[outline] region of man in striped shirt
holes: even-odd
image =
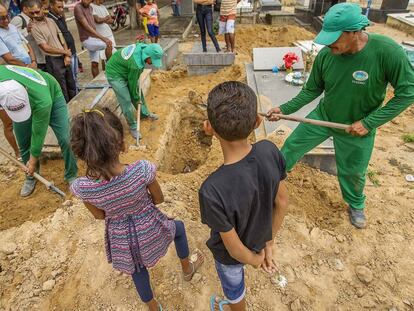
[[[220,10],[219,35],[224,34],[226,45],[226,52],[234,53],[235,49],[235,27],[236,11],[237,3],[241,0],[222,0]]]

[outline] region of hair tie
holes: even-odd
[[[104,117],[104,113],[101,111],[97,109],[84,109],[83,111],[84,115],[86,113],[90,113],[95,112],[99,114],[103,119]]]

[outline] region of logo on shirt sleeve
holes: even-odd
[[[136,45],[137,44],[132,44],[126,47],[121,50],[121,55],[123,59],[127,60],[133,55]]]
[[[369,76],[367,72],[363,71],[355,71],[352,75],[354,79],[352,82],[358,84],[365,84],[365,81],[368,80]]]
[[[47,83],[43,76],[35,70],[30,68],[17,66],[11,65],[6,65],[6,68],[11,71],[31,80],[32,81],[42,85],[47,86]]]

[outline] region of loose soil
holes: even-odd
[[[375,173],[377,187],[370,183],[366,188],[369,225],[366,230],[357,230],[350,226],[345,204],[341,198],[339,186],[335,177],[301,164],[297,165],[287,179],[290,196],[289,212],[275,244],[278,266],[289,282],[287,288],[278,288],[271,276],[250,267],[246,268],[248,310],[412,310],[414,303],[414,232],[414,185],[405,181],[405,172],[414,169],[413,149],[401,139],[402,134],[414,132],[414,108],[410,108],[397,118],[379,129],[375,148],[369,169]],[[72,197],[64,202],[39,184],[33,196],[27,199],[20,199],[18,194],[24,175],[5,163],[0,169],[0,310],[147,310],[138,298],[130,277],[116,272],[106,261],[103,238],[104,223],[94,219],[82,204]],[[152,85],[148,100],[151,109],[160,116],[159,122],[143,121],[142,127],[144,150],[130,150],[121,156],[125,164],[143,158],[156,162],[159,166],[158,176],[166,199],[159,207],[169,215],[185,222],[190,248],[203,250],[206,262],[190,283],[183,282],[173,246],[150,274],[155,294],[166,310],[209,310],[208,303],[210,294],[221,292],[212,257],[205,245],[209,232],[208,228],[200,223],[197,191],[205,178],[223,162],[218,140],[206,138],[202,133],[202,122],[205,118],[205,112],[187,96],[193,90],[205,102],[208,91],[218,83],[228,80],[245,81],[244,63],[251,60],[251,47],[256,46],[275,46],[290,45],[294,40],[312,38],[313,34],[296,26],[274,27],[259,25],[238,27],[237,42],[239,54],[234,65],[215,74],[197,77],[188,77],[184,67],[177,65],[172,71],[155,73],[152,77]],[[42,173],[67,192],[67,187],[62,181],[63,163],[59,160],[50,160],[42,167]],[[273,132],[268,138],[280,147],[284,138]],[[127,137],[127,143],[133,145],[133,138]],[[181,46],[182,50],[188,48],[187,42]]]

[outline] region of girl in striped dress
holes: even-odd
[[[128,165],[120,163],[119,156],[125,147],[123,127],[119,118],[108,109],[94,109],[85,111],[73,118],[71,132],[71,142],[72,148],[77,157],[84,161],[87,165],[86,176],[76,179],[71,186],[71,190],[75,196],[79,197],[96,219],[105,219],[105,239],[107,259],[115,269],[131,275],[141,300],[146,303],[151,311],[162,310],[161,305],[155,300],[151,289],[149,276],[147,268],[153,267],[166,253],[170,243],[174,240],[176,251],[180,261],[185,281],[190,281],[196,271],[204,261],[202,254],[198,251],[189,260],[189,249],[183,222],[170,219],[155,206],[163,202],[163,195],[159,184],[156,179],[156,170],[155,165],[143,159]]]

